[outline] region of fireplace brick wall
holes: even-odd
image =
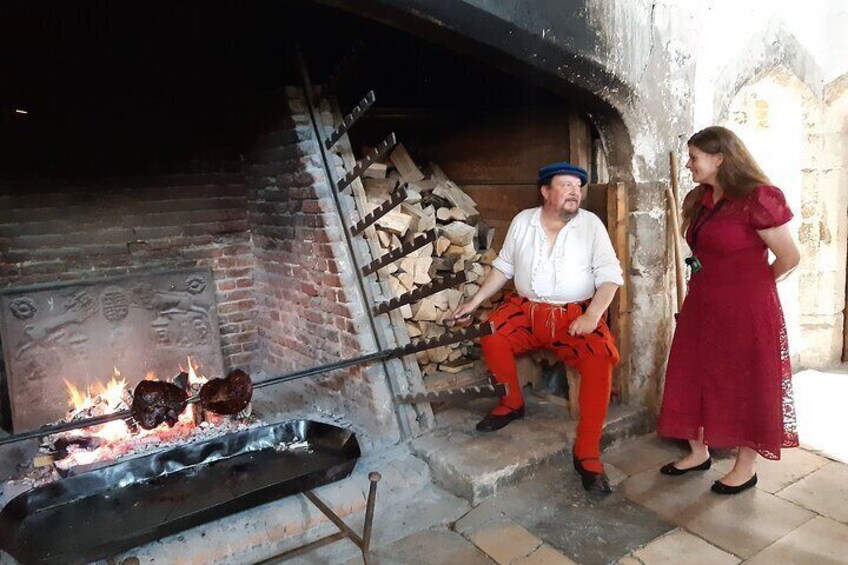
[[[252,271],[254,262],[247,229],[246,190],[240,162],[199,165],[182,173],[68,181],[28,177],[0,180],[0,288],[157,270],[199,266],[212,268],[216,284],[220,328],[225,367],[248,367],[253,364],[257,347],[257,336]]]
[[[229,141],[228,159],[188,161],[184,166],[139,162],[145,173],[66,179],[28,174],[0,177],[0,289],[28,285],[188,267],[209,267],[213,272],[225,369],[243,367],[258,379],[352,357],[376,350],[343,234],[301,90],[290,88],[264,97],[247,111],[237,137]],[[397,442],[399,432],[388,385],[379,363],[260,390],[256,409],[270,420],[297,417],[325,420],[356,429],[365,445]],[[164,169],[170,174],[153,174]]]
[[[256,263],[255,274],[260,370],[270,376],[364,354],[375,350],[343,232],[325,173],[302,91],[289,87],[279,101],[279,107],[268,114],[278,117],[255,145],[246,168],[248,187],[248,217]],[[365,367],[355,367],[258,391],[255,404],[260,412],[270,417],[308,417],[354,428],[366,450],[377,444],[391,444],[400,438],[392,399],[384,376],[378,363]]]

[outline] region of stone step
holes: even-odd
[[[529,394],[526,399],[527,415],[492,434],[477,432],[473,427],[491,409],[492,401],[484,399],[471,402],[464,406],[452,408],[438,414],[437,426],[426,434],[412,441],[412,451],[428,463],[435,481],[448,491],[467,500],[474,505],[526,477],[553,460],[570,456],[571,448],[576,436],[576,421],[572,420],[564,403],[546,401]],[[610,406],[602,444],[607,445],[614,440],[647,432],[647,410],[642,407]]]

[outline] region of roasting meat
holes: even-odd
[[[216,378],[209,381],[202,386],[199,393],[201,406],[206,410],[214,413],[226,415],[234,415],[244,410],[249,404],[252,397],[253,385],[249,375],[241,370],[237,369],[232,371],[223,379]]]
[[[170,427],[177,423],[179,415],[187,408],[187,393],[178,386],[167,382],[143,380],[136,386],[131,409],[133,416],[140,426],[145,429],[152,429],[164,422]]]

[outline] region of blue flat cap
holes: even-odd
[[[568,162],[563,161],[550,164],[539,169],[538,174],[538,186],[548,184],[553,177],[557,175],[570,175],[580,178],[581,187],[588,182],[588,176],[587,171],[580,167],[574,165]]]

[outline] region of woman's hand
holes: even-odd
[[[781,281],[797,267],[800,261],[800,253],[787,224],[771,228],[757,231],[759,236],[775,256],[775,260],[771,266],[774,274],[775,280]]]

